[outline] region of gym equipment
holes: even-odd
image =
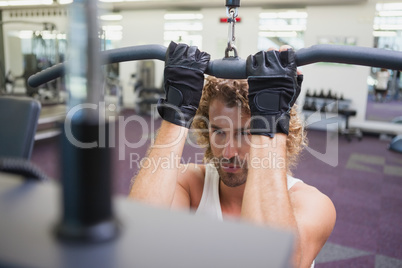
[[[49,179],[46,174],[45,174],[36,166],[29,161],[29,160],[21,158],[0,158],[0,172],[5,172],[22,176],[27,179],[31,180],[42,181],[49,181]]]
[[[147,114],[150,115],[152,110],[152,106],[157,104],[160,98],[165,97],[165,92],[163,86],[157,87],[154,84],[155,61],[151,61],[144,60],[142,61],[138,61],[137,67],[138,73],[131,76],[136,78],[136,82],[134,86],[135,102],[135,108],[136,114],[143,115]]]
[[[0,96],[0,123],[1,127],[0,134],[0,157],[9,158],[30,159],[34,142],[34,139],[37,127],[39,115],[41,110],[41,106],[39,102],[31,98],[23,97]],[[13,119],[9,119],[11,115]]]
[[[236,18],[238,15],[238,9],[240,5],[240,0],[227,0],[226,3],[226,11],[228,18],[229,27],[228,34],[228,38],[227,47],[225,50],[225,58],[229,58],[229,52],[232,51],[234,52],[234,57],[238,57],[237,49],[235,45],[234,46],[235,36],[235,28]]]
[[[336,93],[332,95],[331,89],[328,90],[327,94],[324,93],[324,89],[322,89],[318,95],[316,89],[312,95],[309,89],[306,90],[306,92],[303,107],[303,111],[313,111],[330,112],[335,113],[349,108],[351,101],[352,100],[346,99],[342,95],[338,98]]]
[[[396,152],[401,153],[402,153],[402,135],[398,135],[394,137],[391,141],[389,145],[389,149]]]
[[[391,69],[402,69],[402,52],[392,51],[383,49],[353,46],[331,45],[321,44],[323,45],[316,45],[296,51],[296,62],[297,66],[301,66],[321,62],[341,63],[365,66],[381,67]],[[104,64],[129,61],[154,59],[164,61],[167,47],[161,45],[153,44],[149,45],[143,45],[114,49],[100,52],[99,55]],[[237,79],[246,79],[246,64],[245,60],[238,57],[231,57],[227,58],[211,60],[205,73],[220,78]],[[31,86],[35,87],[64,75],[65,75],[65,63],[60,63],[29,77],[28,82]]]
[[[38,168],[29,162],[31,155],[41,107],[40,103],[36,100],[25,97],[12,97],[0,96],[0,125],[2,126],[0,132],[0,171],[22,175],[29,179],[42,181],[47,180],[47,176],[41,172]],[[10,123],[10,113],[13,117],[13,123]]]
[[[30,86],[27,81],[30,76],[53,65],[63,61],[64,52],[60,45],[60,41],[57,37],[58,32],[54,23],[46,22],[40,22],[20,20],[15,20],[11,21],[6,21],[0,22],[0,25],[9,24],[35,24],[43,26],[43,30],[33,32],[31,39],[31,51],[23,51],[23,63],[24,69],[22,74],[13,74],[10,70],[6,76],[6,83],[11,89],[11,94],[14,94],[14,88],[16,81],[21,80],[23,81],[27,96],[36,98],[43,104],[53,104],[62,102],[60,94],[62,86],[60,80],[50,81],[40,86],[39,88]],[[55,38],[51,39],[44,38],[45,34],[49,35],[49,33],[56,37]]]
[[[389,145],[389,149],[396,152],[401,153],[402,153],[402,134],[394,137],[391,141]],[[392,123],[398,124],[402,124],[402,116],[398,116],[391,120]]]
[[[326,95],[323,88],[318,95],[316,90],[312,95],[308,89],[306,92],[305,98],[303,106],[303,112],[308,113],[319,111],[323,113],[330,113],[337,114],[343,116],[345,122],[345,126],[338,129],[339,133],[345,137],[350,142],[352,137],[357,137],[360,142],[362,139],[363,135],[360,129],[356,128],[349,128],[349,120],[351,116],[356,116],[357,111],[350,108],[351,100],[345,99],[342,94],[339,99],[337,96],[332,94],[331,89],[328,90]]]
[[[19,176],[5,174],[0,172],[0,238],[0,267],[39,267],[44,268],[67,267],[125,268],[134,267],[190,267],[194,268],[217,267],[225,268],[242,267],[265,267],[276,268],[291,267],[288,262],[292,246],[292,235],[284,231],[268,228],[264,228],[233,221],[218,222],[199,216],[190,215],[183,212],[160,209],[129,200],[125,197],[115,197],[114,204],[124,228],[120,236],[109,242],[100,244],[62,243],[53,236],[53,231],[59,216],[59,187],[50,181],[44,184],[26,180]]]
[[[356,128],[350,128],[349,125],[349,118],[352,116],[356,116],[357,113],[356,110],[345,108],[347,109],[339,110],[339,114],[345,117],[345,128],[340,130],[340,133],[345,136],[348,141],[350,142],[352,137],[357,137],[359,141],[361,141],[363,136],[363,135],[360,129]]]
[[[393,123],[400,124],[402,124],[402,116],[399,116],[394,118],[390,121]]]

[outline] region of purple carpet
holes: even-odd
[[[380,140],[373,136],[364,136],[362,141],[353,140],[349,142],[343,137],[338,137],[335,133],[308,130],[309,147],[303,154],[294,175],[328,195],[334,203],[337,211],[337,220],[334,231],[316,260],[316,267],[402,267],[402,155],[388,150],[389,142]],[[114,159],[113,184],[115,194],[128,194],[131,179],[138,169],[140,159],[145,156],[152,135],[152,128],[143,126],[140,119],[134,116],[132,110],[125,110],[121,115],[119,126],[115,138],[116,146],[113,150]],[[57,180],[60,176],[60,152],[57,138],[36,142],[31,160],[40,167],[46,173]],[[188,162],[201,161],[202,150],[188,144],[183,155],[183,161]],[[158,127],[161,119],[156,119],[154,123],[154,130]],[[150,123],[150,117],[144,116],[145,121]]]

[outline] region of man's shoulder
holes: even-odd
[[[315,187],[308,184],[304,182],[298,182],[289,190],[290,194],[294,196],[298,199],[311,198],[315,199],[318,198],[318,199],[326,197],[327,196]]]
[[[324,211],[328,211],[334,210],[334,206],[330,198],[324,193],[319,190],[315,187],[307,184],[308,183],[296,183],[289,191],[292,204],[293,208],[297,211],[303,211],[308,212],[312,214],[320,210]]]

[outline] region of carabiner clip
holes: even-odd
[[[235,26],[237,14],[237,6],[236,8],[228,7],[227,9],[228,19],[228,23],[230,23],[228,33],[228,40],[227,47],[225,51],[225,58],[228,58],[229,56],[229,51],[234,51],[234,57],[238,57],[237,50],[234,44],[235,38]]]

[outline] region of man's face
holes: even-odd
[[[237,106],[233,107],[227,107],[219,98],[211,101],[209,109],[209,135],[212,152],[214,156],[214,161],[221,179],[224,184],[230,187],[235,187],[244,184],[246,181],[248,169],[247,168],[247,158],[250,146],[249,122],[250,116],[242,113],[241,108]]]

